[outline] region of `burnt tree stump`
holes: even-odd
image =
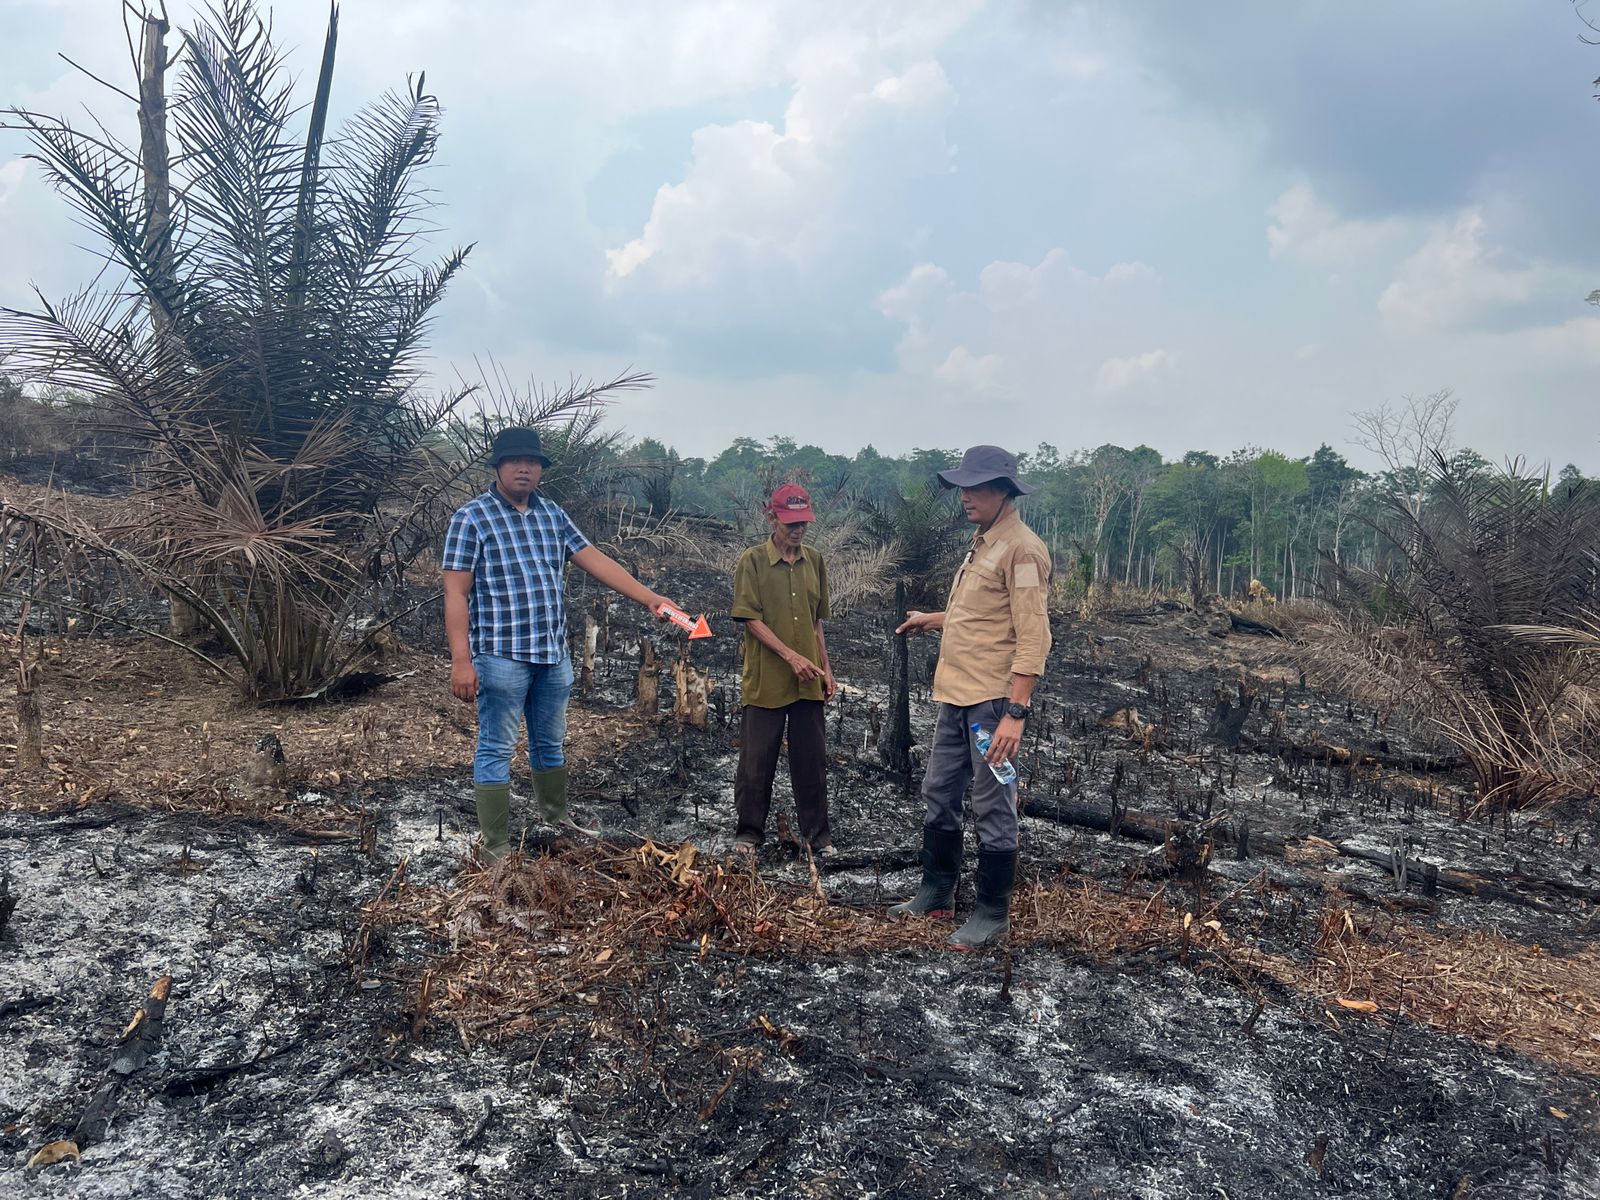
[[[16,745],[15,766],[18,773],[32,773],[42,771],[44,766],[42,750],[41,717],[37,694],[38,664],[27,662],[22,639],[19,637],[16,713]]]
[[[173,980],[170,975],[163,975],[155,981],[143,1006],[137,1011],[123,1035],[123,1048],[112,1063],[111,1070],[118,1075],[127,1076],[142,1068],[160,1043],[165,1013]]]
[[[676,689],[674,715],[679,722],[700,729],[707,728],[707,708],[709,685],[709,678],[689,664],[686,651],[674,664],[674,678]]]
[[[640,637],[640,665],[636,682],[634,707],[641,715],[651,718],[657,717],[659,700],[659,680],[653,643],[649,637]]]
[[[1257,695],[1252,685],[1241,676],[1238,687],[1238,702],[1229,701],[1220,688],[1215,691],[1215,706],[1212,722],[1205,736],[1217,740],[1227,747],[1237,747],[1242,739],[1244,726],[1257,701]]]

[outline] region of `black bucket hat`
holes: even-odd
[[[545,469],[551,466],[550,460],[543,454],[538,433],[534,429],[523,427],[506,427],[495,436],[488,458],[490,467],[498,467],[506,458],[529,457],[536,459]]]
[[[940,484],[946,489],[972,487],[1002,479],[1010,483],[1018,495],[1028,495],[1035,489],[1019,480],[1016,457],[998,446],[974,446],[966,451],[958,467],[937,472]]]

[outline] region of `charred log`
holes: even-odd
[[[1300,762],[1316,762],[1328,765],[1357,767],[1375,765],[1397,770],[1427,773],[1449,772],[1466,766],[1466,760],[1460,757],[1393,753],[1351,748],[1330,743],[1315,742],[1301,743],[1285,742],[1277,744],[1260,742],[1250,738],[1241,738],[1240,747],[1249,751],[1274,754],[1293,764]]]
[[[1270,623],[1248,618],[1229,612],[1229,620],[1232,631],[1249,635],[1283,638],[1286,636],[1280,628]]]
[[[165,1013],[173,980],[170,975],[163,975],[153,984],[144,1004],[138,1009],[122,1037],[123,1048],[112,1063],[111,1070],[118,1075],[127,1076],[142,1068],[159,1045],[161,1039]]]

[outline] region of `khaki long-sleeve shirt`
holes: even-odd
[[[966,706],[1010,695],[1011,675],[1041,676],[1051,644],[1047,605],[1052,562],[1044,544],[1012,508],[984,533],[975,536],[972,548],[957,572],[947,601],[941,648],[931,696],[937,701]]]

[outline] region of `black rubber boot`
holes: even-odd
[[[912,899],[891,907],[888,911],[892,917],[950,917],[954,915],[955,892],[958,880],[963,838],[961,830],[951,831],[924,826],[922,855],[923,876],[918,891]]]
[[[1010,902],[1015,883],[1018,851],[995,851],[980,848],[975,879],[976,901],[973,912],[965,924],[949,938],[948,945],[955,950],[973,950],[996,942],[1008,932]]]

